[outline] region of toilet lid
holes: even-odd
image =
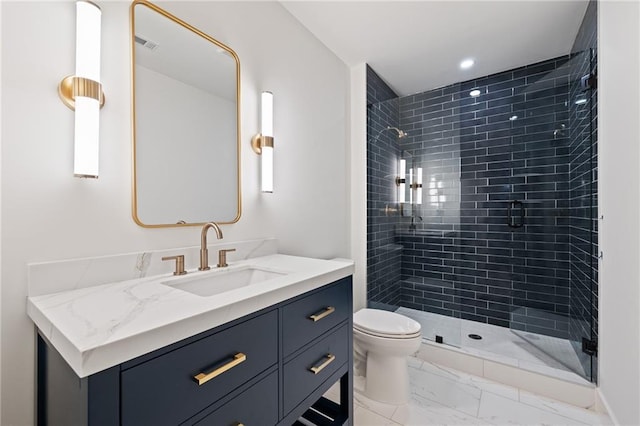
[[[420,323],[412,319],[393,312],[375,309],[361,309],[353,315],[353,321],[354,327],[364,332],[375,335],[387,337],[391,337],[395,336],[402,337],[412,337],[420,333],[421,328]]]

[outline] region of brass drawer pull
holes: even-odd
[[[198,383],[198,385],[202,385],[208,381],[218,376],[245,361],[246,361],[246,355],[242,353],[237,353],[230,362],[223,365],[208,373],[201,373],[193,377]]]
[[[331,354],[327,354],[325,357],[326,359],[321,364],[316,366],[312,366],[309,370],[315,374],[319,373],[332,362],[336,359],[335,355]]]
[[[324,318],[329,315],[335,311],[335,307],[330,306],[326,308],[321,312],[312,315],[308,318],[316,322]]]

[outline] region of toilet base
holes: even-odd
[[[366,366],[366,378],[364,390],[364,395],[370,399],[388,404],[399,405],[408,403],[409,399],[409,377],[406,356],[378,356],[370,351],[367,355]]]

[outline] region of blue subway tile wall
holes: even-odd
[[[414,208],[414,227],[407,225],[408,219],[402,217],[396,241],[403,246],[401,305],[417,309],[564,338],[568,337],[570,256],[569,251],[569,114],[567,106],[569,95],[569,55],[493,75],[401,98],[400,103],[400,127],[410,135],[400,141],[400,148],[411,155],[414,167],[423,167],[423,204]],[[523,219],[523,227],[509,227],[509,206],[512,201],[522,202],[522,210],[515,205],[511,212],[517,222]],[[470,95],[471,90],[480,90],[477,98]]]
[[[397,221],[393,213],[397,199],[392,181],[397,173],[397,165],[400,152],[396,133],[387,129],[388,126],[397,127],[399,121],[398,96],[371,68],[367,67],[367,187],[367,299],[370,304],[399,305],[401,287],[400,282],[402,254],[402,247],[395,243],[395,230]]]
[[[569,105],[570,119],[570,169],[569,173],[570,199],[570,297],[571,295],[569,337],[580,359],[586,374],[596,379],[597,375],[597,362],[581,351],[582,337],[597,340],[598,334],[598,291],[597,182],[597,87],[585,90],[581,84],[581,77],[596,73],[597,23],[597,2],[591,0],[572,49],[570,99]]]

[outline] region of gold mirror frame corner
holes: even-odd
[[[189,30],[228,52],[234,59],[236,66],[236,129],[237,183],[237,213],[234,219],[230,221],[223,221],[209,220],[221,225],[238,223],[242,215],[241,144],[241,84],[240,61],[238,56],[234,50],[184,21],[147,0],[133,0],[129,8],[130,34],[130,66],[131,83],[130,90],[131,107],[132,155],[132,219],[138,225],[144,228],[168,228],[190,226],[202,226],[208,222],[186,223],[148,224],[143,222],[138,216],[137,202],[136,169],[136,133],[135,68],[135,6],[145,6]]]

